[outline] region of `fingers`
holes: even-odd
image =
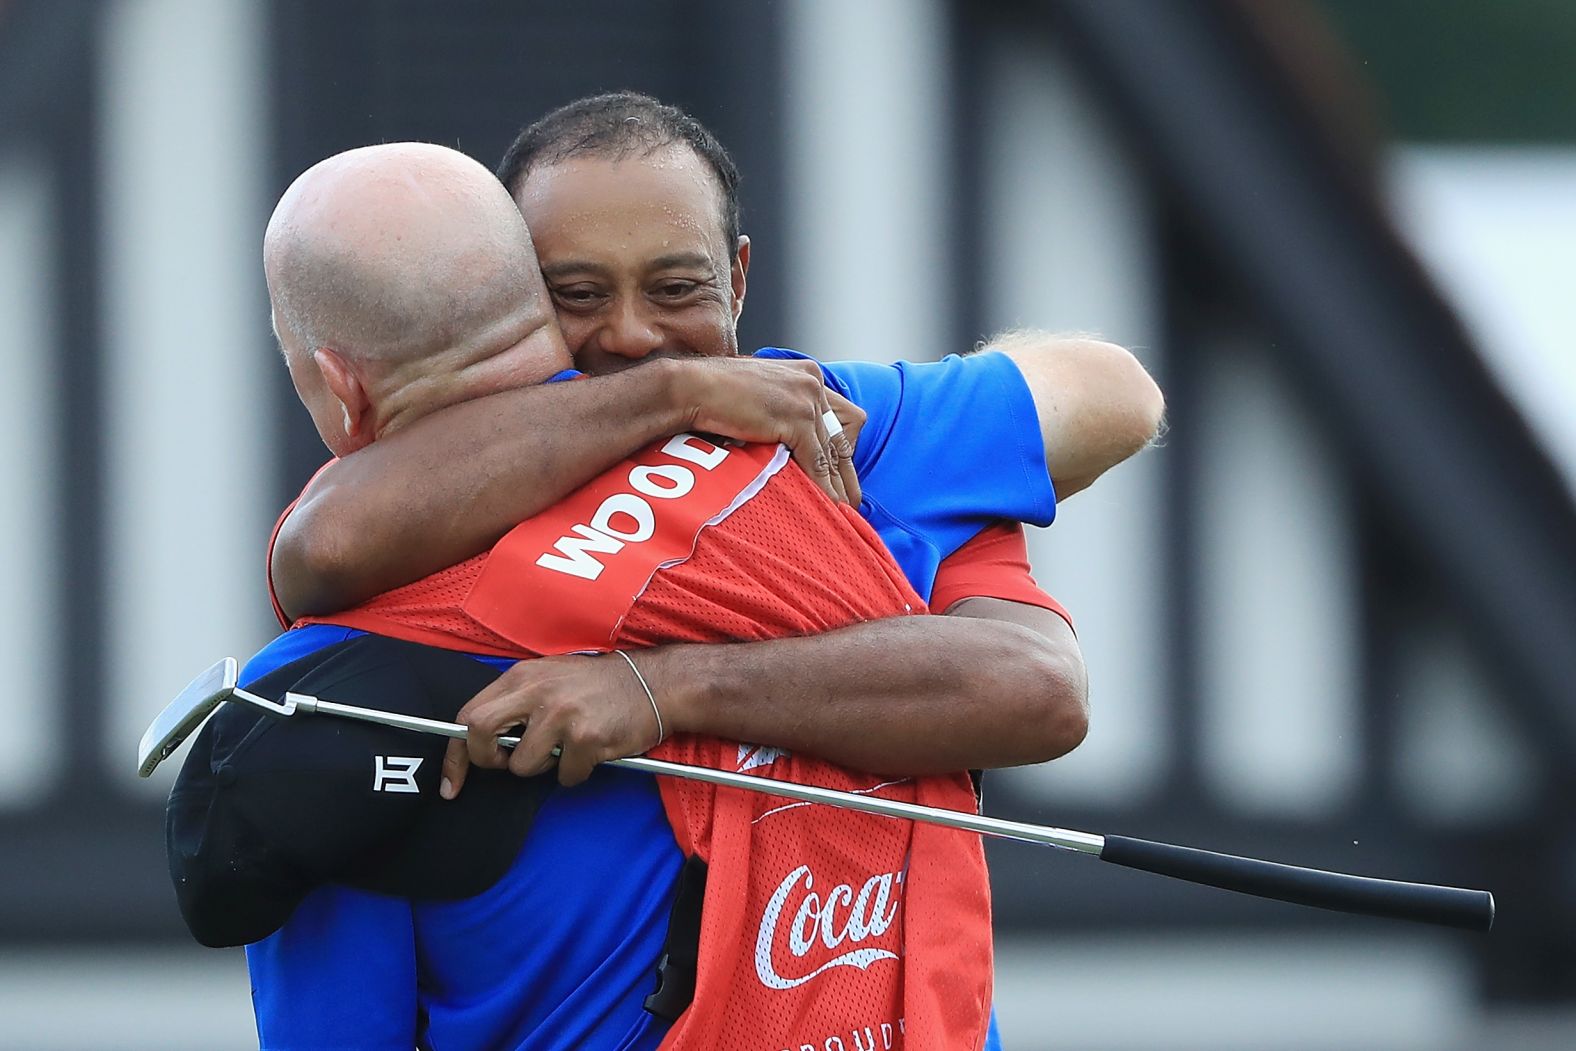
[[[841,458],[838,449],[837,439],[840,435],[841,425],[823,394],[818,401],[819,413],[817,421],[818,457],[818,470],[824,470],[824,488],[828,488],[834,500],[841,503],[849,502],[845,479],[840,467]],[[835,424],[837,429],[835,434],[831,426]]]
[[[857,507],[861,500],[862,493],[853,458],[858,431],[862,428],[866,415],[861,408],[829,389],[826,393],[831,412],[840,425],[830,438],[829,449],[834,468],[840,477],[848,502]]]
[[[549,657],[518,663],[464,706],[456,718],[467,727],[466,740],[452,742],[445,754],[440,794],[449,799],[458,794],[470,766],[504,770],[523,777],[539,776],[557,765],[559,781],[567,787],[587,780],[598,763],[638,753],[649,746],[652,716],[646,694],[621,658],[605,655]],[[517,731],[520,741],[512,750],[499,746],[499,736]]]
[[[792,452],[801,469],[834,501],[845,502],[847,497],[831,451],[831,436],[826,423],[830,407],[819,370],[804,367],[813,365],[808,362],[792,362],[779,381],[790,412],[797,421],[795,440],[789,443]]]
[[[485,690],[465,706],[456,719],[467,726],[467,736],[465,741],[468,763],[487,769],[497,769],[503,767],[507,760],[507,755],[497,742],[501,725],[495,721],[496,716],[494,712],[499,702],[498,685],[504,680],[500,679]]]
[[[590,777],[598,761],[590,749],[583,748],[566,748],[559,760],[558,769],[558,781],[565,787],[572,787],[585,781]]]
[[[534,719],[527,724],[519,744],[509,753],[507,765],[512,774],[522,777],[534,777],[551,769],[555,762],[554,750],[559,747],[560,735],[553,720],[543,717]]]
[[[823,423],[817,415],[806,415],[794,428],[786,442],[793,458],[807,476],[834,500],[842,500],[846,497],[833,482],[835,474],[829,452],[828,437]]]
[[[468,764],[488,769],[502,769],[511,764],[513,754],[498,744],[498,737],[511,727],[530,724],[536,704],[530,688],[530,669],[525,663],[513,667],[470,700],[456,716],[456,720],[468,727],[464,747]],[[445,774],[449,773],[449,755],[453,750],[453,745],[445,758]]]
[[[857,508],[862,501],[862,492],[854,463],[852,446],[845,433],[833,436],[831,450],[835,459],[837,475],[841,481],[847,502]]]
[[[843,427],[844,436],[847,440],[850,453],[857,445],[860,433],[867,420],[867,414],[861,407],[835,391],[827,388],[826,396],[831,409],[837,416]]]
[[[820,367],[811,361],[788,362],[809,382],[809,391],[813,394],[817,416],[816,427],[819,448],[810,466],[801,465],[822,488],[837,501],[857,505],[862,497],[852,458],[855,437],[865,418],[864,411],[844,397],[826,387]],[[847,433],[850,422],[856,427],[853,434]]]
[[[539,715],[527,717],[522,730],[514,698],[501,697],[461,712],[459,720],[467,725],[468,733],[464,742],[452,741],[445,755],[444,777],[453,790],[445,799],[457,795],[468,767],[472,765],[488,769],[507,769],[518,776],[531,777],[544,772],[554,764],[554,751],[558,746],[558,733],[553,719]],[[511,749],[503,748],[497,740],[506,735],[518,735],[521,741]]]
[[[470,763],[466,740],[452,739],[448,742],[443,761],[439,795],[446,800],[451,800],[457,797],[463,787]]]
[[[826,422],[835,418],[845,428],[851,421],[863,422],[863,412],[827,389],[820,367],[812,361],[771,361],[744,359],[708,359],[705,364],[690,364],[695,376],[706,378],[710,383],[692,382],[686,389],[695,402],[687,414],[691,428],[753,442],[783,442],[803,471],[831,498],[842,503],[859,500],[858,485],[848,461],[853,448],[853,436],[840,440]]]

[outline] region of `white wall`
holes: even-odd
[[[1275,369],[1266,349],[1224,334],[1202,356],[1195,381],[1200,396],[1184,426],[1195,433],[1200,469],[1190,496],[1198,587],[1201,769],[1218,802],[1228,809],[1260,817],[1315,818],[1334,815],[1352,799],[1364,747],[1359,716],[1362,631],[1356,536],[1349,483],[1335,453],[1287,378]]]
[[[787,252],[787,346],[828,359],[929,360],[968,348],[948,346],[945,340],[956,304],[949,293],[949,233],[944,220],[950,159],[945,6],[940,0],[798,0],[781,8],[786,25],[786,245],[756,247]]]
[[[118,686],[110,716],[106,761],[133,787],[156,793],[168,785],[135,782],[135,745],[149,719],[193,676],[224,654],[246,655],[268,638],[270,617],[263,581],[263,550],[276,509],[267,500],[274,442],[265,383],[271,368],[261,272],[261,234],[268,209],[261,190],[269,153],[262,5],[198,0],[129,0],[108,9],[101,91],[105,285],[104,329],[107,364],[110,595],[106,610],[111,678]]]
[[[1156,247],[1145,185],[1084,90],[1050,48],[1019,40],[999,39],[987,55],[989,105],[984,120],[986,228],[986,316],[992,330],[1017,326],[1098,333],[1133,348],[1151,370],[1160,370]],[[1091,734],[1076,752],[1050,765],[1002,773],[995,782],[1046,800],[1097,800],[1116,805],[1143,799],[1163,778],[1170,755],[1165,637],[1163,472],[1167,463],[1164,449],[1146,452],[1063,504],[1051,529],[1030,529],[1030,556],[1039,584],[1070,608],[1090,674]]]
[[[1410,146],[1393,152],[1390,173],[1391,198],[1399,224],[1462,316],[1496,376],[1521,409],[1576,493],[1576,303],[1572,290],[1576,256],[1576,149],[1445,146]]]
[[[1493,374],[1576,495],[1576,296],[1572,292],[1576,263],[1576,149],[1566,147],[1407,146],[1392,153],[1389,186],[1395,219],[1463,320]],[[1529,745],[1513,731],[1507,706],[1462,627],[1438,617],[1419,616],[1400,645],[1403,754],[1397,757],[1399,780],[1420,819],[1442,823],[1484,823],[1516,811],[1535,791],[1538,775]]]

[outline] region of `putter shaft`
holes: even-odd
[[[766,778],[728,771],[691,766],[643,757],[609,760],[605,765],[730,787],[811,803],[819,803],[884,816],[927,822],[1000,838],[1011,839],[1098,855],[1105,844],[1102,836],[1077,831],[1058,829]],[[322,713],[463,740],[468,732],[464,725],[353,706],[288,692],[282,706],[310,713]],[[499,737],[499,745],[510,749],[519,743],[520,737]],[[235,691],[238,698],[250,700],[243,690]],[[275,710],[279,707],[265,701],[265,705]]]
[[[1410,920],[1474,930],[1490,929],[1496,906],[1489,891],[1398,882],[1288,865],[1115,835],[1108,836],[1013,821],[744,774],[641,757],[611,760],[606,765],[879,815],[949,827],[993,837],[1027,842],[1092,855],[1109,863],[1246,894],[1332,910]],[[227,657],[192,682],[151,724],[139,745],[139,775],[148,776],[221,702],[235,700],[286,718],[300,711],[340,717],[461,740],[469,735],[465,725],[337,703],[290,692],[278,703],[237,688],[235,661]],[[512,748],[520,743],[519,736],[499,737],[498,744]]]

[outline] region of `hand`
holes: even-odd
[[[745,442],[784,443],[804,472],[835,500],[857,505],[862,495],[853,464],[853,451],[866,416],[863,410],[825,386],[819,367],[813,361],[710,357],[676,360],[676,387],[687,429],[734,438]],[[822,417],[831,411],[844,427],[841,435],[830,435]]]
[[[558,748],[558,781],[567,787],[583,782],[599,762],[639,754],[656,745],[658,730],[651,704],[623,659],[615,654],[592,656],[556,656],[519,662],[469,701],[456,716],[469,730],[466,741],[450,740],[443,764],[443,797],[452,798],[460,792],[470,764],[492,769],[507,768],[522,778],[541,774],[554,765],[553,749]],[[497,737],[513,734],[522,725],[521,742],[511,751],[498,746]]]

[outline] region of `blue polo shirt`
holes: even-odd
[[[1049,478],[1037,412],[1020,371],[1003,353],[983,353],[967,356],[950,355],[938,362],[885,364],[853,361],[819,363],[828,386],[863,409],[868,416],[855,449],[854,462],[863,493],[860,512],[874,527],[919,594],[929,601],[939,563],[997,519],[1049,526],[1055,514],[1055,497]],[[778,348],[758,350],[756,357],[807,359],[806,355]]]
[[[461,902],[419,902],[328,886],[311,893],[279,932],[247,948],[261,1046],[265,1049],[528,1049],[532,1051],[646,1051],[657,1047],[669,1025],[644,1010],[643,1001],[652,991],[682,858],[662,809],[654,780],[645,775],[603,767],[580,787],[556,790],[544,803],[514,865],[490,890]],[[928,599],[940,561],[1000,518],[1048,525],[1055,510],[1034,403],[1015,365],[998,353],[919,364],[824,363],[826,383],[867,412],[854,457],[864,494],[861,508],[920,594]],[[336,626],[316,625],[286,632],[253,658],[240,675],[248,684],[285,664],[360,633]],[[761,356],[802,357],[791,351],[768,349]],[[508,660],[478,658],[503,668]]]

